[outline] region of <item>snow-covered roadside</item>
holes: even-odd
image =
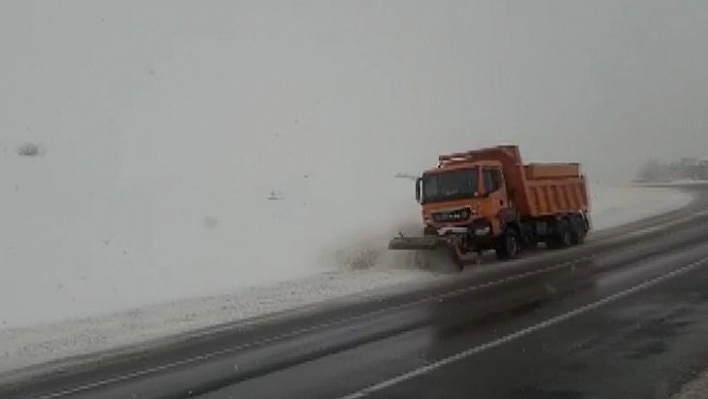
[[[342,268],[275,284],[241,289],[231,294],[183,300],[151,305],[132,310],[103,316],[69,320],[48,324],[0,330],[0,373],[43,362],[120,347],[173,334],[281,311],[345,297],[351,300],[372,290],[438,282],[444,279],[453,279],[455,275],[422,270],[411,265],[411,256],[399,252],[393,253],[383,250],[384,233],[378,242],[364,240],[352,246],[344,256],[352,263],[369,267],[364,269]],[[691,200],[689,195],[670,189],[609,186],[593,186],[592,191],[595,229],[608,228],[684,206]]]
[[[692,179],[676,179],[674,180],[661,181],[655,182],[643,181],[639,181],[634,184],[637,186],[649,186],[647,187],[658,186],[668,187],[675,186],[685,186],[706,185],[708,184],[708,180]]]
[[[703,373],[699,375],[693,380],[683,386],[680,391],[671,396],[671,399],[705,399],[708,395],[708,371],[704,371]]]
[[[671,188],[653,187],[618,186],[595,186],[590,188],[591,202],[592,206],[591,215],[594,229],[599,230],[620,225],[676,209],[688,204],[692,200],[690,195]]]

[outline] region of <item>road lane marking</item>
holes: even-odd
[[[616,293],[599,300],[539,323],[520,330],[497,339],[464,351],[419,368],[410,371],[390,379],[381,382],[340,398],[338,399],[359,399],[436,370],[447,365],[454,363],[489,349],[494,348],[577,316],[656,285],[662,282],[692,270],[708,262],[708,257],[700,260],[644,282],[635,286]]]

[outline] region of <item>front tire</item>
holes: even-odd
[[[519,252],[519,236],[515,229],[508,228],[500,238],[496,250],[496,254],[499,260],[507,260],[511,259],[516,258]]]
[[[452,247],[454,248],[450,248],[451,255],[453,262],[459,271],[461,272],[463,271],[466,264],[462,250],[458,247]]]

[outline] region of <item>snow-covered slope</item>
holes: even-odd
[[[70,318],[98,315],[158,302],[229,293],[252,286],[266,285],[334,270],[342,266],[372,263],[389,237],[398,230],[418,226],[419,210],[412,198],[412,182],[384,172],[368,175],[354,171],[293,176],[277,185],[277,199],[271,198],[267,186],[250,183],[239,191],[237,174],[232,182],[199,182],[184,169],[185,177],[177,180],[172,169],[152,170],[123,179],[118,172],[99,163],[89,171],[65,160],[62,146],[49,148],[43,157],[25,158],[11,152],[0,157],[0,190],[5,206],[0,209],[0,265],[0,303],[13,305],[0,307],[0,324],[9,328]],[[678,196],[672,191],[655,189],[650,196],[635,188],[597,186],[592,187],[595,225],[600,228],[675,206]]]
[[[65,147],[48,146],[46,156],[33,158],[21,157],[12,152],[12,145],[9,152],[0,158],[0,192],[4,206],[0,208],[0,303],[13,305],[0,307],[0,324],[9,327],[110,312],[162,301],[232,292],[239,288],[267,284],[331,270],[340,260],[335,249],[348,246],[351,237],[368,236],[367,232],[378,232],[388,223],[417,215],[409,181],[393,178],[393,172],[370,175],[349,171],[290,176],[274,185],[283,199],[269,199],[271,187],[236,169],[230,182],[191,173],[196,165],[186,163],[182,170],[145,168],[144,175],[136,171],[128,179],[115,169],[124,165],[98,162],[90,169],[66,160]]]

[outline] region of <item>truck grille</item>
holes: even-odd
[[[431,215],[434,222],[440,223],[449,222],[456,222],[468,220],[471,214],[469,208],[461,208],[457,209],[449,210],[434,212],[433,211]]]

